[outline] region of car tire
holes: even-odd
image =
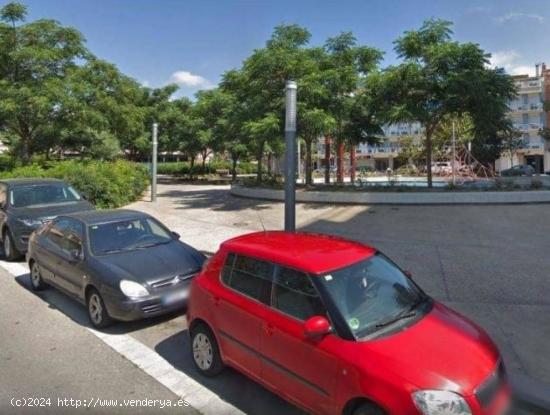
[[[5,228],[3,236],[3,244],[5,259],[9,261],[14,261],[22,257],[21,253],[16,247],[14,242],[13,237],[9,229]]]
[[[217,375],[222,372],[224,366],[216,339],[212,331],[206,325],[202,324],[194,328],[191,333],[191,349],[192,359],[198,371],[205,376],[212,377]]]
[[[42,278],[39,267],[35,260],[30,263],[30,280],[33,291],[39,291],[43,290],[48,287],[47,286],[47,285]]]
[[[385,415],[385,413],[381,408],[376,405],[372,403],[364,403],[357,407],[352,413],[352,415]]]
[[[98,329],[102,329],[112,324],[112,320],[108,313],[103,300],[99,292],[95,289],[90,289],[86,297],[86,303],[88,316],[89,320],[93,327]]]

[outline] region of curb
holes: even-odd
[[[516,373],[510,376],[510,381],[514,392],[514,396],[517,402],[525,409],[531,411],[535,414],[550,414],[550,385],[541,382],[522,374]]]
[[[359,205],[465,205],[530,204],[550,203],[550,190],[524,191],[482,191],[472,192],[468,191],[454,192],[392,192],[388,191],[380,192],[358,191],[329,191],[311,190],[305,191],[300,189],[296,191],[296,201],[304,203],[354,204]],[[249,187],[233,184],[229,192],[234,196],[255,199],[265,200],[284,201],[284,191],[280,189],[273,189],[258,187]]]

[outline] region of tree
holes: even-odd
[[[334,136],[336,140],[337,156],[337,179],[339,183],[343,183],[344,177],[343,154],[346,141],[356,143],[362,140],[365,125],[360,125],[372,121],[369,115],[360,113],[370,111],[364,104],[370,103],[363,94],[362,99],[357,99],[356,95],[363,85],[363,79],[376,68],[383,54],[377,49],[365,46],[358,46],[356,39],[351,32],[344,32],[339,35],[328,39],[324,47],[326,54],[324,60],[321,64],[321,69],[328,92],[328,100],[326,109],[335,120]],[[329,166],[327,162],[325,178],[329,177]],[[369,125],[366,130],[371,130]]]
[[[515,129],[514,129],[501,133],[500,140],[501,140],[500,151],[508,154],[510,158],[510,167],[514,166],[513,158],[516,154],[518,149],[522,148],[524,144],[521,131]]]
[[[266,150],[273,152],[279,149],[283,138],[284,94],[285,82],[291,79],[299,81],[308,67],[305,63],[307,56],[306,46],[311,34],[304,28],[297,25],[280,25],[275,28],[271,37],[266,43],[265,47],[254,51],[252,55],[246,59],[240,69],[225,72],[221,85],[223,91],[233,94],[241,109],[239,120],[242,124],[242,132],[245,136],[243,141],[258,160],[257,178],[261,181],[262,175],[263,158]]]
[[[507,102],[515,96],[515,88],[511,78],[501,69],[488,69],[488,55],[476,44],[455,42],[451,40],[451,23],[440,19],[431,19],[424,22],[420,30],[408,31],[394,42],[396,51],[403,62],[396,66],[391,66],[373,79],[379,107],[383,108],[388,122],[420,122],[425,132],[426,163],[428,175],[428,186],[432,187],[432,141],[434,133],[444,118],[450,114],[458,116],[468,114],[474,123],[476,133],[475,137],[493,136],[506,126]]]
[[[41,140],[59,117],[59,102],[63,100],[67,93],[63,82],[68,72],[77,66],[77,61],[89,59],[90,54],[85,47],[82,35],[75,29],[62,26],[54,20],[43,19],[28,23],[23,23],[26,16],[26,7],[19,3],[11,2],[0,10],[0,127],[15,145],[15,149],[24,163],[28,163],[35,152],[44,149],[45,145]]]

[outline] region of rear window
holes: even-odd
[[[272,280],[274,265],[271,263],[253,258],[240,255],[228,254],[221,276],[224,283],[233,289],[253,299],[266,303]]]

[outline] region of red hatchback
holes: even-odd
[[[426,414],[459,415],[501,414],[508,405],[510,393],[499,351],[483,330],[459,314],[427,296],[398,266],[374,248],[355,242],[323,235],[277,232],[261,232],[241,236],[225,242],[192,284],[188,314],[193,359],[199,371],[208,376],[217,375],[226,364],[232,366],[308,412],[317,414],[394,415]]]

